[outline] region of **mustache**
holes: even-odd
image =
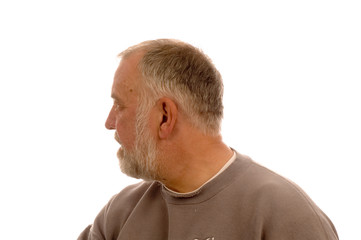
[[[116,141],[120,144],[121,144],[120,141],[119,137],[117,133],[118,132],[115,132],[114,137]]]

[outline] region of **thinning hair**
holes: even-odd
[[[180,111],[186,115],[193,126],[199,129],[206,135],[217,135],[220,131],[223,114],[223,105],[222,101],[223,95],[223,88],[222,77],[212,62],[210,58],[199,49],[182,41],[170,39],[157,39],[143,42],[133,46],[120,53],[118,56],[124,59],[133,54],[141,52],[143,55],[138,64],[138,69],[142,76],[142,80],[144,84],[143,90],[139,97],[141,98],[140,104],[154,104],[154,100],[163,97],[168,97],[175,101]]]

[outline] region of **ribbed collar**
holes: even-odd
[[[167,190],[163,184],[162,187],[162,196],[168,203],[173,204],[193,204],[202,202],[207,200],[226,188],[237,178],[243,175],[243,172],[245,172],[252,160],[248,157],[240,154],[236,152],[236,158],[228,167],[218,174],[212,179],[201,187],[195,191],[185,194],[181,194]]]

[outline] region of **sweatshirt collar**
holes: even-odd
[[[197,189],[190,192],[185,193],[181,193],[174,191],[163,185],[163,188],[171,195],[177,197],[187,197],[196,195],[200,190],[204,186],[210,182],[214,179],[230,166],[236,158],[236,154],[234,151],[232,156],[218,172],[206,182],[198,188]]]
[[[162,195],[165,200],[169,203],[174,204],[192,204],[201,202],[207,200],[215,195],[227,187],[234,182],[235,178],[240,177],[246,170],[252,161],[249,157],[240,154],[235,152],[234,156],[229,160],[219,172],[208,181],[196,190],[188,193],[178,193],[167,188],[162,184]]]

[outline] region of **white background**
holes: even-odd
[[[361,207],[360,187],[361,133],[360,93],[361,67],[361,10],[359,1],[340,0],[284,1],[188,1],[79,1],[75,0],[45,1],[8,0],[0,2],[0,179],[1,188],[0,209],[0,239],[74,239],[92,221],[111,196],[127,185],[138,181],[126,177],[120,173],[116,156],[118,145],[113,138],[113,133],[104,129],[104,123],[111,105],[110,90],[115,69],[118,63],[116,56],[123,49],[144,40],[159,38],[178,38],[200,47],[213,59],[223,76],[225,88],[225,117],[223,125],[223,134],[225,142],[239,151],[299,184],[334,222],[341,239],[356,239],[359,235]]]

